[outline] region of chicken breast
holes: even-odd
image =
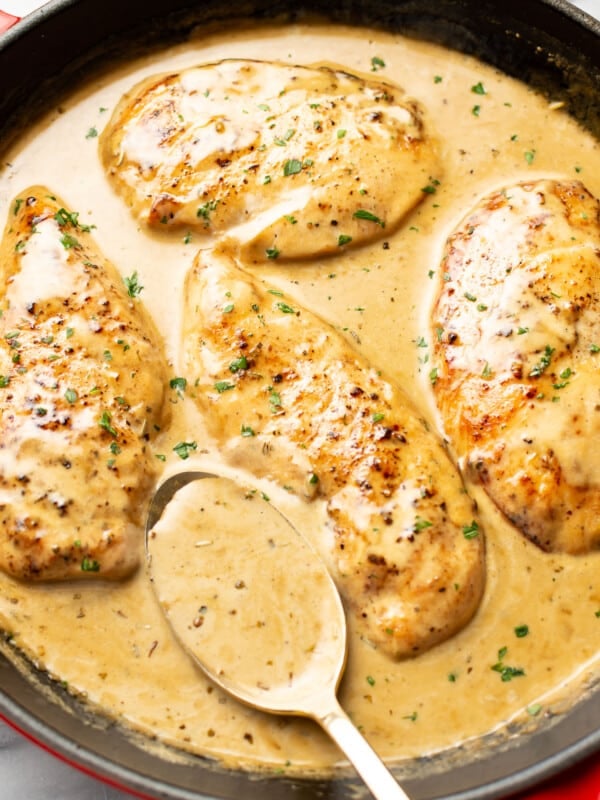
[[[364,636],[393,657],[413,655],[451,636],[469,621],[478,606],[484,583],[484,541],[470,500],[445,450],[401,393],[322,320],[288,300],[276,289],[264,289],[236,266],[225,252],[201,252],[187,280],[184,343],[185,366],[198,401],[224,457],[251,470],[256,476],[267,476],[307,500],[319,496],[326,500],[329,528],[322,531],[319,545]]]
[[[122,98],[101,138],[101,156],[110,179],[137,217],[160,230],[174,226],[209,236],[233,231],[245,245],[243,256],[248,261],[304,258],[369,241],[394,229],[431,187],[432,176],[441,177],[437,149],[419,105],[396,86],[375,79],[369,80],[325,67],[313,68],[247,60],[227,60],[148,79]]]
[[[600,237],[599,202],[577,181],[541,180],[508,187],[483,199],[450,236],[442,263],[438,297],[433,312],[435,366],[433,387],[445,427],[470,478],[481,483],[494,502],[522,533],[545,550],[577,554],[600,548]]]
[[[137,567],[144,505],[157,473],[149,443],[164,423],[163,405],[166,370],[159,338],[138,300],[131,298],[115,268],[102,257],[91,238],[88,228],[44,187],[32,187],[15,199],[0,248],[1,288],[0,351],[0,568],[11,576],[27,580],[53,580],[96,577],[121,578]]]

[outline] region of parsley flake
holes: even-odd
[[[242,356],[232,361],[229,365],[229,369],[231,373],[236,373],[242,370],[246,370],[248,367],[248,362],[246,356]]]
[[[275,304],[276,308],[283,313],[288,314],[295,314],[296,312],[294,308],[284,302],[280,301]]]
[[[284,164],[283,169],[283,173],[286,177],[300,173],[302,169],[302,162],[297,159],[288,159]]]
[[[183,441],[177,444],[173,447],[173,451],[183,460],[188,459],[191,451],[195,451],[197,448],[197,443],[194,441],[189,442]]]
[[[118,435],[116,430],[113,426],[111,420],[111,414],[105,410],[102,414],[98,422],[99,426],[109,433],[111,436],[116,437]]]
[[[373,222],[379,225],[384,228],[386,223],[377,216],[371,212],[365,209],[357,209],[353,214],[353,218]]]
[[[183,377],[175,377],[170,380],[169,383],[171,389],[175,389],[182,392],[186,390],[187,384],[187,379]]]
[[[144,287],[139,283],[139,279],[137,271],[134,271],[131,276],[127,276],[123,278],[123,280],[127,289],[127,292],[130,297],[134,298],[139,296]]]
[[[231,383],[227,381],[219,381],[214,384],[215,390],[220,394],[221,394],[227,391],[235,388],[235,384]]]
[[[538,363],[533,366],[529,373],[529,377],[538,377],[543,374],[550,365],[552,356],[555,349],[548,345],[547,344]]]
[[[480,529],[477,520],[472,520],[470,524],[463,525],[462,531],[465,538],[468,539],[473,539],[477,537],[480,533]]]

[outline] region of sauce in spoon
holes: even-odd
[[[376,797],[391,800],[407,800],[407,796],[340,707],[335,694],[346,660],[346,624],[340,597],[322,561],[307,542],[259,491],[245,489],[230,479],[199,472],[190,472],[168,478],[155,496],[148,519],[146,544],[151,577],[157,598],[178,640],[213,680],[237,698],[257,708],[279,714],[294,714],[312,717],[334,738]]]

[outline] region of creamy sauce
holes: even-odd
[[[320,713],[319,703],[329,690],[332,699],[345,658],[346,642],[343,610],[338,593],[321,559],[263,494],[216,475],[191,482],[176,493],[148,537],[149,569],[156,594],[178,639],[216,681],[250,704],[277,712]]]
[[[600,145],[558,109],[513,80],[465,56],[381,32],[337,28],[292,26],[215,33],[118,69],[71,97],[60,110],[51,111],[4,159],[0,180],[0,203],[7,216],[11,198],[31,184],[44,184],[61,194],[83,221],[94,224],[97,243],[126,276],[138,270],[145,304],[163,334],[174,377],[182,374],[180,361],[181,287],[200,243],[146,232],[126,211],[101,170],[94,131],[101,131],[122,94],[143,78],[161,71],[228,58],[268,58],[291,64],[315,64],[327,60],[357,73],[369,74],[374,65],[382,78],[396,82],[425,106],[438,133],[444,170],[435,189],[394,234],[373,244],[321,261],[286,268],[271,262],[255,272],[342,331],[375,367],[380,366],[406,390],[434,429],[439,429],[428,378],[428,318],[434,281],[446,236],[481,196],[512,182],[541,176],[580,178],[594,195],[600,195]],[[548,713],[560,711],[600,672],[599,556],[545,555],[515,532],[480,493],[474,490],[487,536],[487,589],[476,618],[457,636],[413,660],[394,662],[361,639],[351,625],[349,663],[340,694],[342,704],[381,756],[396,761],[428,754],[480,736],[514,719],[543,726]],[[30,658],[109,715],[168,744],[252,768],[267,766],[292,771],[329,770],[341,757],[313,723],[269,717],[242,706],[217,691],[183,652],[162,617],[144,570],[124,584],[93,583],[27,587],[0,575],[0,621]],[[180,441],[197,441],[194,457],[209,467],[220,461],[192,401],[172,389],[173,423],[156,450],[167,457],[167,471],[185,467],[172,449]],[[266,482],[263,488],[309,539],[322,523],[324,511],[320,504],[309,507]],[[525,672],[507,682],[493,666],[500,663]],[[485,95],[472,90],[481,83]]]

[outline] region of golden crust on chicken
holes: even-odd
[[[525,535],[544,550],[581,554],[600,547],[600,475],[596,468],[600,443],[600,229],[599,202],[578,181],[540,180],[509,186],[484,198],[459,225],[448,240],[441,268],[440,287],[432,318],[435,358],[434,389],[444,426],[471,479],[479,482],[504,514]]]
[[[248,261],[308,258],[372,240],[394,230],[440,174],[436,144],[417,102],[407,98],[401,88],[379,80],[362,78],[326,67],[289,66],[277,63],[232,59],[149,78],[123,97],[101,137],[101,154],[107,174],[136,217],[162,231],[174,226],[203,235],[234,233],[244,244],[243,257]]]
[[[394,657],[413,655],[451,636],[468,622],[479,604],[484,584],[484,539],[458,473],[444,449],[400,391],[374,369],[330,326],[274,289],[265,289],[243,272],[225,252],[201,252],[186,284],[186,307],[183,344],[186,371],[222,455],[232,463],[241,464],[256,475],[271,478],[307,500],[320,495],[327,503],[328,528],[322,532],[320,547],[365,637]]]
[[[150,443],[164,422],[163,404],[166,375],[160,339],[139,301],[130,296],[115,268],[100,254],[86,226],[44,187],[31,187],[15,199],[0,248],[1,309],[0,330],[0,568],[12,576],[28,580],[51,580],[92,577],[121,578],[137,566],[144,506],[156,475]]]

